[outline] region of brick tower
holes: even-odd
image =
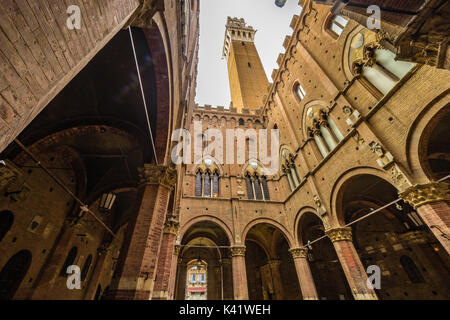
[[[246,26],[244,19],[241,19],[228,17],[226,27],[223,51],[223,55],[227,60],[230,88],[232,103],[239,113],[245,108],[251,109],[260,108],[263,104],[263,98],[267,91],[268,85],[268,81],[256,48],[254,44],[254,38],[256,31],[250,26]]]

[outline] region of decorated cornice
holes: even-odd
[[[233,257],[240,256],[245,256],[246,247],[244,246],[234,246],[230,248],[231,252],[231,256]]]
[[[450,183],[440,182],[442,183],[432,182],[434,183],[422,184],[417,184],[408,188],[404,192],[399,193],[399,197],[410,204],[415,209],[423,205],[435,202],[444,201],[450,201]]]
[[[326,235],[329,237],[332,242],[343,241],[352,241],[352,231],[350,227],[347,227],[343,228],[336,228],[326,231]]]
[[[164,166],[155,165],[149,164],[145,164],[143,168],[138,168],[140,179],[141,184],[154,185],[160,185],[165,187],[171,190],[173,190],[176,184],[177,177],[176,170],[172,168]]]
[[[305,258],[307,257],[308,249],[304,247],[301,247],[297,248],[293,248],[289,250],[294,260],[295,259],[301,258]]]

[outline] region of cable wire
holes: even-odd
[[[140,84],[140,88],[143,102],[145,109],[145,113],[151,140],[154,155],[156,164],[158,164],[158,162],[155,145],[153,137],[151,125],[148,113],[148,110],[144,91],[141,77],[140,72],[136,51],[134,43],[133,35],[132,34],[131,27],[128,27],[131,42],[135,61],[137,71],[138,79]]]

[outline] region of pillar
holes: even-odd
[[[425,223],[430,229],[448,253],[450,254],[450,208],[449,204],[450,198],[450,183],[442,182],[441,183],[433,182],[432,183],[415,185],[408,188],[399,194],[400,197],[414,208]]]
[[[283,300],[284,298],[284,289],[281,277],[280,268],[281,261],[279,260],[270,260],[268,263],[269,265],[272,277],[272,281],[274,286],[275,292],[275,299],[278,300]]]
[[[135,215],[130,220],[119,258],[115,274],[111,283],[111,289],[108,294],[108,299],[132,299],[147,300],[151,299],[154,286],[161,242],[163,237],[163,232],[170,195],[176,181],[176,170],[163,166],[146,164],[140,171],[141,183],[138,188],[138,193],[134,207]]]
[[[232,264],[233,280],[234,300],[248,300],[248,291],[246,270],[245,261],[245,254],[246,246],[231,246]]]
[[[175,243],[178,231],[179,224],[177,220],[173,218],[169,218],[164,224],[163,235],[160,250],[156,275],[156,279],[152,299],[166,300],[170,299],[169,287],[170,279],[175,277],[174,269],[176,273],[177,255],[174,260]],[[172,268],[174,264],[175,268]]]
[[[289,250],[293,258],[301,290],[303,299],[306,300],[317,300],[319,299],[314,281],[309,265],[307,258],[307,248],[293,248]]]
[[[227,258],[222,258],[221,261],[222,266],[223,282],[223,299],[226,300],[232,300],[233,298],[233,287],[232,285],[233,281],[232,276],[233,278],[231,259]]]
[[[351,228],[347,227],[348,228],[337,228],[326,231],[327,236],[329,237],[335,248],[338,257],[353,295],[356,300],[378,300],[377,296],[374,290],[367,287],[367,279],[368,279],[366,271],[360,260],[352,241],[352,235]]]
[[[169,286],[168,291],[169,289],[168,299],[171,300],[175,299],[175,288],[177,276],[177,270],[179,253],[181,248],[180,245],[175,245],[174,248],[172,258],[171,270],[169,280]]]

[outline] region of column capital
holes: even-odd
[[[442,201],[450,201],[450,183],[442,182],[431,182],[433,183],[421,184],[417,184],[408,188],[399,194],[399,197],[411,205],[416,209],[421,206],[430,203]]]
[[[352,231],[350,227],[346,227],[344,228],[340,227],[342,228],[337,228],[331,229],[325,232],[332,242],[341,241],[352,241]]]
[[[308,248],[304,247],[296,247],[298,248],[293,248],[289,249],[289,251],[291,254],[293,259],[303,258],[307,258]]]
[[[233,246],[230,248],[232,257],[239,256],[245,256],[246,247],[244,246]]]
[[[164,225],[164,227],[163,232],[166,233],[172,234],[176,236],[178,233],[179,226],[179,222],[176,219],[170,218],[168,219],[167,219]]]
[[[144,164],[144,168],[138,168],[139,175],[141,184],[152,185],[161,185],[171,190],[175,188],[177,178],[176,169],[165,166],[149,164]]]

